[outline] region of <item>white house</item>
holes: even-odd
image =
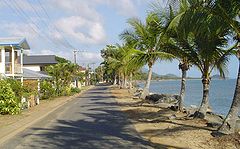
[[[46,75],[24,68],[23,64],[24,60],[24,50],[29,50],[30,48],[25,38],[0,38],[0,76],[3,77],[8,77],[16,79],[21,79],[22,84],[24,79],[25,80],[36,80],[38,83],[38,90],[40,90],[40,80],[43,79],[50,78],[50,76]],[[39,104],[39,97],[37,96],[36,100],[36,104]]]
[[[29,46],[25,38],[0,38],[0,74],[1,74],[8,77],[14,77],[12,78],[18,77],[22,78],[23,70],[23,51],[31,48]]]

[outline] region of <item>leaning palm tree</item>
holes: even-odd
[[[149,90],[152,74],[153,65],[154,65],[157,60],[167,60],[172,58],[173,56],[172,55],[162,51],[162,50],[159,45],[160,45],[159,35],[162,31],[161,22],[156,14],[151,13],[147,16],[145,24],[138,19],[134,18],[128,20],[128,22],[131,27],[131,29],[124,31],[120,36],[127,44],[134,45],[134,50],[131,51],[132,61],[131,59],[131,64],[137,64],[141,66],[147,65],[149,69],[148,70],[148,75],[145,86],[141,95],[141,98],[144,99],[149,94]]]
[[[235,35],[235,39],[238,43],[237,48],[238,46],[238,49],[236,53],[236,55],[239,60],[239,67],[237,80],[236,87],[231,107],[223,123],[219,129],[219,132],[227,134],[232,133],[235,131],[236,121],[238,117],[238,113],[240,108],[240,26],[239,18],[240,14],[240,1],[238,0],[227,0],[229,1],[221,0],[216,0],[214,3],[210,3],[207,8],[205,10],[214,16],[222,20],[224,24],[229,25],[231,29]],[[238,21],[237,19],[238,16]]]

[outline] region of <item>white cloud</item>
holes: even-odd
[[[64,33],[68,35],[68,37],[70,37],[74,38],[78,41],[83,44],[100,44],[105,42],[106,40],[106,35],[102,24],[100,23],[102,22],[87,20],[87,19],[80,16],[72,16],[70,17],[62,18],[55,23],[58,28]]]
[[[87,18],[95,20],[99,20],[103,17],[101,17],[96,9],[97,6],[102,5],[107,5],[111,7],[115,10],[121,15],[129,17],[136,16],[137,16],[138,12],[137,11],[136,5],[138,5],[143,1],[139,0],[87,0],[83,1],[75,0],[68,1],[70,0],[51,0],[51,6],[57,8],[63,9],[68,12],[71,13],[75,12],[74,13]]]
[[[99,14],[95,8],[96,4],[94,1],[94,0],[83,1],[75,0],[46,0],[46,6],[51,7],[51,9],[53,9],[57,11],[61,10],[62,11],[66,14],[71,16],[74,15],[82,16],[83,17],[92,20],[100,20],[102,19],[100,14]]]
[[[108,3],[114,7],[116,9],[117,9],[119,14],[122,15],[130,17],[135,16],[137,16],[138,12],[137,14],[137,8],[135,7],[136,3],[133,3],[137,1],[135,0],[136,1],[132,0],[108,0]]]
[[[17,23],[1,22],[1,30],[3,31],[7,31],[9,35],[9,36],[24,37],[31,38],[35,38],[39,35],[37,34],[38,30],[35,25],[31,24],[21,23]]]

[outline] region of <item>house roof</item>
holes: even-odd
[[[26,65],[35,65],[33,64],[37,65],[35,64],[42,65],[46,65],[57,64],[58,62],[56,60],[55,55],[32,55],[30,56],[24,55],[23,60],[23,64]]]
[[[87,69],[85,67],[79,66],[79,71],[85,71]]]
[[[34,71],[24,68],[23,69],[23,78],[26,79],[46,79],[51,78],[51,76],[44,74]]]
[[[9,38],[0,38],[0,46],[14,46],[20,48],[26,49],[30,49],[30,47],[25,38],[19,37],[13,37]]]

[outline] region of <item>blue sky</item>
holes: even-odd
[[[1,19],[0,21],[1,25],[0,27],[1,37],[26,37],[31,47],[29,54],[53,54],[73,60],[73,49],[76,49],[86,51],[78,53],[77,60],[79,64],[94,63],[100,63],[102,60],[100,56],[100,50],[104,48],[106,44],[111,44],[120,43],[119,36],[118,36],[122,31],[128,27],[126,22],[128,18],[137,17],[143,20],[149,10],[151,9],[150,4],[154,0],[0,0],[0,15]],[[170,63],[166,62],[157,63],[154,67],[154,71],[159,74],[174,73],[172,74],[180,75],[180,71],[178,69],[178,61],[174,61]],[[238,66],[238,62],[236,58],[232,56],[229,66],[229,71],[228,76],[236,79]],[[199,77],[200,75],[199,71],[195,68],[191,68],[189,72],[189,76]],[[159,2],[163,3],[165,0]]]

